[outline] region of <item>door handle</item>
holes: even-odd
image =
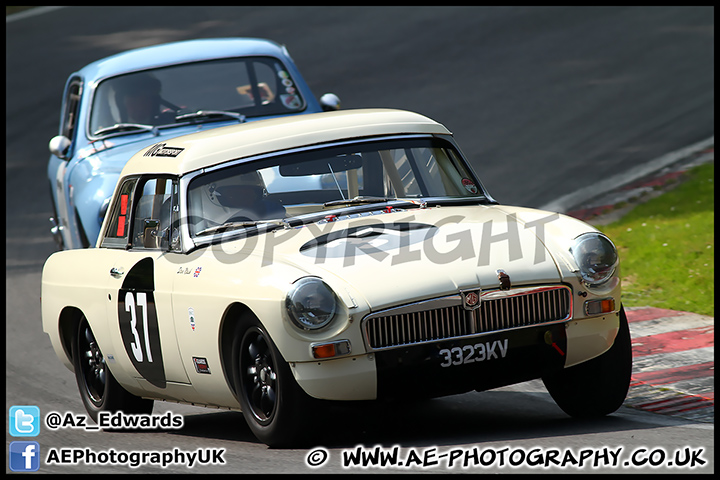
[[[119,278],[123,276],[125,272],[114,267],[113,266],[110,270],[110,275],[114,277],[115,278]]]

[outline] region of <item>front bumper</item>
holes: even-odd
[[[378,398],[396,398],[404,396],[431,397],[463,393],[472,390],[480,391],[538,378],[549,372],[563,369],[567,347],[566,330],[564,324],[547,325],[461,338],[393,349],[377,352]]]
[[[613,344],[618,327],[618,312],[601,316],[466,336],[383,349],[366,354],[322,361],[290,363],[298,384],[312,397],[330,400],[367,400],[410,397],[435,397],[462,393],[474,390],[481,391],[539,378],[550,372],[592,359],[606,351]]]

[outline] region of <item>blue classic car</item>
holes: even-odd
[[[324,95],[317,101],[284,47],[269,40],[250,38],[227,38],[190,40],[135,49],[96,61],[69,76],[64,90],[59,134],[50,141],[49,147],[52,154],[48,166],[48,173],[53,211],[51,232],[60,250],[95,246],[103,219],[121,171],[128,159],[141,149],[177,136],[227,125],[282,116],[313,113],[339,109],[339,99],[333,94]],[[172,151],[160,149],[155,156],[172,156]]]

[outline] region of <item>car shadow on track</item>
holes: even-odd
[[[623,407],[616,413],[603,418],[582,420],[570,418],[556,406],[548,394],[505,391],[489,391],[470,393],[434,399],[375,402],[331,402],[318,404],[311,430],[305,443],[297,448],[319,445],[329,448],[344,448],[365,445],[433,446],[493,442],[632,430],[658,427],[652,422],[638,420],[631,415],[653,415]],[[178,435],[255,443],[260,443],[253,435],[240,412],[214,412],[185,416],[183,428],[169,433]]]

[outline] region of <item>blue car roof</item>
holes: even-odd
[[[78,71],[87,81],[94,81],[124,73],[165,66],[181,63],[239,56],[266,55],[277,57],[289,57],[285,48],[277,43],[268,40],[257,38],[210,38],[182,41],[145,47],[131,50],[107,57],[89,64]]]

